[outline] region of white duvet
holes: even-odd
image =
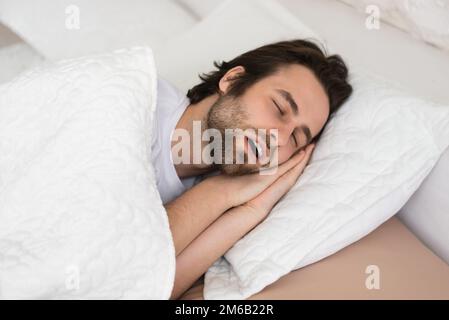
[[[45,298],[60,299],[109,298],[168,299],[174,280],[175,264],[174,249],[165,211],[156,188],[154,173],[151,164],[151,131],[156,100],[156,72],[152,51],[147,48],[135,48],[111,53],[64,61],[35,69],[0,87],[0,298]]]

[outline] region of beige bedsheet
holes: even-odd
[[[301,269],[291,272],[249,299],[449,299],[449,266],[426,247],[396,218],[392,218],[366,237],[325,259]],[[203,282],[201,278],[180,299],[203,299]],[[366,274],[367,267],[373,265],[378,267],[379,288],[368,289],[366,285],[367,279],[372,280],[374,273]],[[376,282],[368,281],[369,286]]]

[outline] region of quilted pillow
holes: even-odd
[[[168,299],[171,293],[175,271],[175,254],[167,216],[158,192],[151,160],[151,145],[157,89],[157,75],[151,49],[144,47],[134,47],[113,52],[50,63],[23,73],[11,81],[0,86],[0,299]]]

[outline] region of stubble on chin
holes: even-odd
[[[259,171],[258,165],[245,163],[243,164],[235,163],[237,158],[235,148],[236,142],[233,138],[232,150],[226,150],[225,142],[226,138],[226,129],[239,129],[244,130],[250,127],[247,124],[248,117],[243,105],[238,97],[223,95],[214,104],[209,111],[206,122],[208,129],[212,128],[218,130],[222,136],[222,155],[221,164],[216,164],[216,167],[224,174],[232,176],[238,176],[253,173]],[[226,163],[230,160],[226,158],[226,154],[231,153],[232,152],[232,163]],[[248,160],[244,155],[244,163]]]

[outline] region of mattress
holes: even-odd
[[[277,299],[295,300],[300,299],[449,299],[449,267],[444,261],[434,254],[412,233],[404,225],[398,218],[392,218],[366,237],[331,256],[316,263],[290,273],[284,276],[258,293],[249,298],[262,300]],[[203,299],[203,282],[200,278],[180,299],[186,300],[198,300]],[[372,285],[374,275],[378,280],[377,284]]]

